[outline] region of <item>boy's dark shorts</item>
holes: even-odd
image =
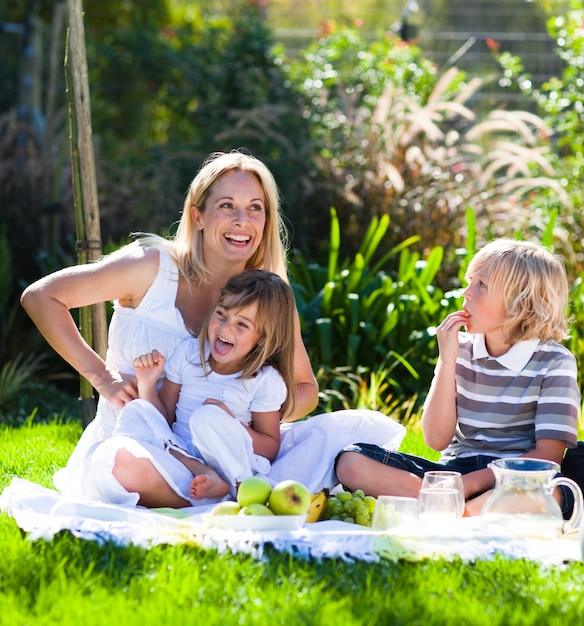
[[[417,456],[388,450],[374,444],[356,443],[345,447],[335,460],[335,469],[340,454],[351,451],[356,452],[385,465],[406,471],[421,477],[428,471],[444,470],[457,471],[463,474],[486,468],[489,463],[500,457],[485,455],[477,455],[470,457],[457,458],[444,462],[436,462]],[[569,519],[572,513],[574,502],[573,494],[569,488],[560,485],[562,496],[562,512],[564,519]]]

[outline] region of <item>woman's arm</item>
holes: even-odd
[[[282,416],[281,422],[292,422],[306,417],[318,405],[318,386],[302,336],[299,316],[297,311],[295,311],[294,332],[295,345],[294,354],[294,377],[296,385],[296,401],[294,406],[289,407],[287,415]],[[284,280],[288,283],[290,282],[285,266],[284,260],[275,272]]]
[[[276,458],[279,451],[280,443],[280,415],[279,411],[274,411],[270,412],[252,412],[252,427],[244,426],[252,438],[254,452],[272,461]]]
[[[98,393],[120,408],[129,401],[137,397],[137,391],[133,376],[124,376],[107,368],[104,360],[83,339],[70,313],[72,309],[117,299],[122,306],[136,307],[156,276],[158,265],[158,252],[153,248],[148,249],[132,246],[121,252],[94,263],[66,268],[40,279],[28,287],[21,296],[21,304],[46,340],[57,353],[92,384]]]
[[[294,376],[296,384],[296,401],[294,405],[290,407],[287,414],[282,418],[282,422],[292,422],[301,419],[310,413],[318,405],[318,385],[304,344],[302,338],[299,316],[296,311],[294,327],[295,339],[294,362]]]

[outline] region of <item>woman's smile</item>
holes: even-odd
[[[248,245],[252,238],[250,234],[245,234],[229,232],[223,236],[232,244],[239,246],[244,246]]]
[[[254,254],[262,242],[266,220],[265,196],[262,186],[256,177],[246,172],[234,170],[227,173],[216,180],[203,210],[193,207],[194,219],[198,229],[203,231],[204,259],[221,258],[240,261],[244,263]]]

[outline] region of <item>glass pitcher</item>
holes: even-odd
[[[495,486],[493,492],[486,502],[481,513],[481,525],[487,532],[499,534],[551,538],[577,529],[582,515],[583,503],[582,493],[576,482],[568,478],[556,475],[560,470],[559,465],[553,461],[531,458],[510,458],[495,460],[489,464],[495,475]],[[560,507],[553,495],[554,489],[561,485],[568,487],[574,494],[574,508],[570,520],[564,521]]]

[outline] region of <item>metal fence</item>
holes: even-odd
[[[390,30],[420,45],[428,57],[442,67],[454,65],[470,74],[486,74],[498,72],[499,68],[493,54],[495,50],[506,51],[520,57],[535,86],[539,86],[550,78],[561,74],[562,64],[555,51],[555,42],[547,35],[546,15],[536,2],[525,0],[418,0],[376,2],[375,11],[383,4],[388,9],[382,14],[374,13],[374,3],[363,3],[364,33],[370,39],[379,36],[379,31]],[[281,28],[274,31],[277,38],[293,56],[315,38],[317,25],[308,25],[304,28]],[[512,106],[528,106],[525,99],[517,90],[501,89],[495,80],[482,95],[488,103]],[[555,0],[555,10],[561,13],[561,0]],[[322,5],[322,19],[327,17],[326,6]],[[367,25],[376,24],[377,31],[373,32]]]

